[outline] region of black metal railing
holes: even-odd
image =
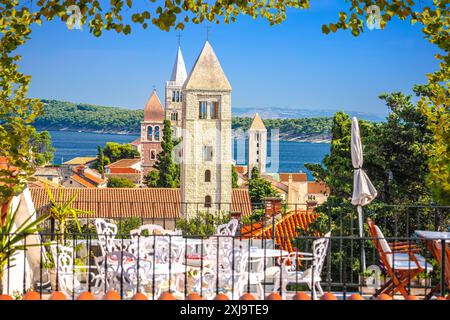
[[[58,223],[48,223],[37,238],[26,238],[24,246],[28,246],[24,255],[18,254],[7,262],[4,291],[10,294],[17,289],[17,296],[31,289],[38,291],[44,298],[56,290],[62,291],[74,300],[81,291],[90,291],[100,297],[110,290],[116,290],[125,300],[138,291],[156,300],[163,291],[170,291],[181,300],[193,291],[209,299],[220,293],[227,293],[231,299],[238,299],[243,293],[250,292],[261,299],[275,290],[288,299],[298,291],[304,291],[314,297],[320,297],[322,290],[334,292],[345,300],[352,293],[359,293],[369,297],[383,293],[395,294],[399,297],[411,294],[429,298],[433,295],[444,295],[448,293],[450,282],[448,233],[450,226],[450,207],[418,205],[382,205],[364,210],[364,237],[359,236],[356,209],[328,206],[313,209],[309,204],[284,204],[277,210],[268,211],[266,205],[255,204],[251,216],[236,215],[241,220],[232,234],[217,234],[217,226],[230,220],[229,212],[224,212],[222,219],[201,220],[203,212],[199,210],[193,217],[193,226],[179,217],[167,218],[130,217],[130,213],[104,221],[116,227],[106,232],[96,224],[96,218],[81,218],[82,233],[71,225],[65,234],[57,234]],[[371,219],[384,236],[373,236],[367,224],[367,218]],[[417,230],[441,231],[432,238],[422,237]],[[147,224],[160,226],[149,231],[129,232]],[[361,265],[365,256],[366,268]]]

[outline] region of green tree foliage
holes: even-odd
[[[108,107],[85,104],[80,104],[55,100],[41,100],[44,105],[44,113],[37,118],[35,122],[36,127],[42,129],[48,129],[57,130],[61,129],[78,130],[101,132],[140,133],[140,123],[143,118],[143,109],[133,110],[115,107]]]
[[[234,165],[232,167],[232,188],[237,188],[239,187],[238,182],[238,174]]]
[[[178,188],[180,184],[179,169],[177,165],[173,159],[173,151],[174,147],[178,142],[174,143],[172,137],[172,133],[171,124],[169,120],[164,120],[163,136],[163,140],[161,143],[162,150],[157,156],[157,160],[154,166],[155,169],[158,170],[158,181],[157,186],[164,188]]]
[[[98,106],[86,104],[78,104],[55,100],[43,100],[45,113],[36,119],[35,124],[38,129],[50,129],[54,130],[63,129],[120,133],[127,133],[140,134],[140,123],[143,118],[143,109],[133,110],[114,107]],[[303,138],[307,138],[320,135],[328,138],[331,131],[332,119],[328,117],[318,117],[316,118],[280,119],[265,119],[264,122],[268,130],[275,129],[279,129],[282,136],[293,136]],[[232,128],[246,130],[250,127],[253,118],[245,117],[232,117]]]
[[[254,203],[262,203],[263,198],[268,197],[275,197],[279,196],[277,191],[273,188],[270,182],[260,177],[259,171],[257,167],[252,168],[252,175],[251,179],[249,179],[248,183],[248,187],[251,200]]]
[[[432,132],[433,138],[427,145],[424,153],[428,156],[428,160],[429,172],[427,178],[427,184],[431,190],[436,203],[442,205],[450,205],[450,92],[435,84],[428,84],[430,85],[415,86],[414,90],[417,96],[422,97],[418,104],[421,112],[427,120],[427,128]],[[432,103],[431,99],[435,99],[437,103]],[[444,79],[441,75],[440,79]]]
[[[107,142],[103,150],[105,164],[115,162],[121,159],[128,159],[139,158],[139,152],[133,148],[130,144],[123,144],[112,142]]]
[[[431,132],[427,129],[426,120],[417,107],[411,102],[411,96],[406,96],[401,93],[381,94],[379,98],[385,101],[390,111],[386,122],[378,123],[359,121],[364,154],[364,167],[379,193],[378,199],[391,204],[399,204],[425,202],[429,201],[430,194],[425,185],[425,179],[428,173],[428,169],[426,165],[427,159],[425,148],[432,138]],[[307,168],[311,171],[316,179],[325,182],[330,188],[332,196],[344,199],[351,199],[353,187],[353,167],[351,161],[350,141],[351,137],[351,117],[341,112],[337,112],[333,120],[332,139],[330,152],[323,160],[323,164],[306,164]]]
[[[32,147],[35,151],[35,158],[34,158],[36,166],[41,166],[51,164],[53,160],[56,149],[51,146],[51,137],[48,131],[41,132],[35,132],[32,138],[31,143]]]
[[[34,164],[29,145],[34,129],[31,124],[42,111],[42,103],[35,99],[26,98],[30,77],[19,72],[18,63],[21,57],[16,50],[30,38],[32,26],[40,25],[46,21],[58,19],[66,23],[72,14],[66,9],[71,5],[78,5],[82,16],[81,23],[95,36],[100,36],[104,30],[114,30],[118,33],[129,34],[131,30],[130,20],[146,29],[150,23],[162,30],[168,31],[173,28],[183,30],[186,23],[198,24],[203,22],[228,23],[236,21],[237,17],[242,15],[265,19],[271,26],[285,21],[287,9],[309,9],[310,0],[254,1],[219,1],[209,2],[187,1],[167,1],[146,7],[133,0],[104,2],[93,0],[76,0],[24,2],[16,0],[4,0],[0,6],[0,71],[1,102],[0,115],[0,149],[4,155],[9,157],[10,163],[20,168],[19,173],[12,181],[8,173],[0,173],[0,182],[6,182],[0,189],[3,203],[9,200],[11,195],[23,189],[25,182],[34,172]],[[365,28],[365,22],[370,13],[367,9],[371,5],[377,5],[381,12],[381,28],[385,27],[386,23],[396,18],[420,25],[426,39],[440,49],[436,57],[439,62],[439,70],[427,76],[432,94],[421,99],[420,108],[427,119],[429,128],[434,134],[429,163],[431,175],[436,177],[435,194],[445,194],[449,188],[448,179],[441,177],[448,174],[448,159],[449,105],[450,51],[449,30],[450,20],[448,0],[435,0],[430,4],[422,5],[415,0],[386,1],[382,0],[367,1],[363,0],[351,0],[345,11],[338,12],[338,22],[322,25],[322,32],[326,34],[340,30],[350,30],[353,35],[358,36]],[[8,133],[4,125],[14,128]]]
[[[108,179],[107,186],[109,188],[134,188],[135,186],[135,184],[133,182],[126,178],[120,177],[111,177]]]
[[[154,188],[158,187],[159,179],[159,171],[157,170],[151,170],[144,178],[144,183],[150,188]]]
[[[97,148],[98,152],[97,155],[96,168],[101,175],[103,178],[105,174],[105,160],[103,150],[101,146],[99,144]]]
[[[182,231],[183,236],[191,236],[207,238],[215,234],[216,230],[219,225],[224,224],[230,221],[230,215],[221,213],[216,215],[209,213],[205,213],[199,212],[196,216],[192,218],[188,218],[178,219],[176,223],[176,228]]]
[[[425,180],[428,172],[425,149],[432,136],[426,125],[426,120],[417,106],[412,103],[411,96],[406,96],[400,93],[380,94],[381,99],[385,101],[390,111],[385,123],[374,123],[363,121],[359,121],[364,157],[364,163],[363,168],[378,191],[378,197],[370,204],[365,207],[366,214],[370,213],[374,217],[383,217],[386,222],[383,229],[386,236],[393,236],[396,228],[401,235],[405,235],[407,230],[407,224],[420,223],[423,228],[431,228],[434,224],[434,216],[430,210],[422,208],[407,208],[402,205],[410,204],[427,203],[430,199],[430,193],[425,184]],[[322,164],[305,164],[317,180],[323,181],[330,187],[331,193],[326,202],[316,210],[321,215],[311,226],[310,231],[317,230],[323,233],[331,226],[332,230],[344,236],[353,236],[357,235],[356,209],[351,203],[351,199],[353,187],[353,169],[351,158],[350,142],[351,138],[351,117],[339,111],[333,118],[332,140],[330,154],[326,155]],[[332,246],[332,260],[337,263],[344,263],[355,272],[359,271],[359,259],[343,260],[352,251],[359,252],[359,243],[346,243],[343,249],[336,241]],[[398,204],[403,206],[391,207],[391,204]],[[371,246],[371,242],[367,240],[366,245]]]

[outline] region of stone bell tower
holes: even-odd
[[[217,213],[221,211],[231,211],[232,191],[231,170],[232,162],[231,153],[232,149],[231,140],[231,86],[210,43],[207,40],[190,74],[184,84],[183,89],[182,120],[182,130],[181,189],[182,212],[188,216],[194,216],[199,212],[206,212]]]
[[[248,177],[251,178],[251,172],[254,167],[257,167],[259,172],[262,174],[266,171],[267,145],[267,130],[261,118],[257,112],[254,117],[251,125],[248,132]]]

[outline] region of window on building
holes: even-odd
[[[155,141],[159,141],[160,139],[160,128],[159,126],[155,126],[154,139]]]
[[[150,150],[150,158],[151,160],[155,160],[156,158],[156,151],[154,150]]]
[[[256,138],[259,143],[260,139],[260,134],[258,133],[257,132],[256,137]]]
[[[212,101],[210,103],[209,101],[210,109],[210,118],[213,119],[218,119],[219,117],[219,109],[218,102]]]
[[[171,120],[176,121],[178,120],[178,112],[172,112],[171,115]]]
[[[207,119],[207,102],[205,101],[200,101],[199,104],[199,119]]]
[[[207,208],[210,208],[212,204],[212,200],[211,196],[207,195],[206,197],[205,195],[205,202],[204,206]]]
[[[205,182],[211,182],[211,172],[210,170],[206,170],[205,173]]]
[[[180,92],[180,102],[184,101],[183,100],[183,94],[181,90]]]
[[[153,128],[152,126],[148,126],[147,129],[147,140],[152,141],[153,141]]]
[[[204,161],[212,161],[213,155],[213,147],[211,146],[204,146]]]

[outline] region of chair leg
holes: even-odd
[[[320,282],[316,282],[316,286],[318,291],[320,295],[323,295],[324,293],[322,288]]]

